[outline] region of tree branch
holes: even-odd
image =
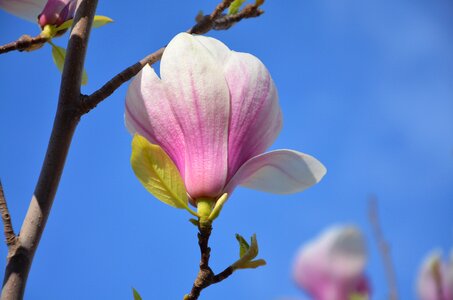
[[[200,295],[202,290],[213,284],[220,282],[229,277],[234,271],[233,267],[230,266],[220,273],[215,275],[209,265],[210,255],[211,250],[208,244],[212,229],[212,225],[210,223],[203,226],[199,225],[198,241],[200,249],[201,256],[198,274],[194,282],[190,293],[184,296],[184,300],[197,300]]]
[[[21,36],[19,39],[13,42],[0,46],[0,54],[3,54],[8,52],[17,50],[18,51],[30,51],[38,49],[42,47],[49,39],[49,37],[44,36],[40,34],[40,35],[33,37],[26,35]]]
[[[1,300],[17,300],[23,299],[28,274],[37,248],[51,210],[52,205],[63,170],[74,132],[82,115],[94,108],[99,103],[110,95],[119,87],[134,76],[147,64],[151,64],[159,60],[163,53],[164,47],[119,73],[97,91],[89,96],[81,95],[80,88],[84,63],[89,36],[98,0],[82,0],[77,10],[68,44],[62,77],[58,105],[50,139],[38,181],[19,235],[15,239],[14,245],[9,248],[8,260],[2,289]],[[243,19],[257,16],[262,14],[257,3],[254,7],[248,6],[238,14],[227,16],[221,14],[231,0],[223,0],[224,5],[216,8],[212,15],[216,17],[215,20],[199,22],[187,32],[200,34],[205,33],[211,29],[220,30],[228,29],[235,23]],[[209,282],[197,287],[201,289],[226,278],[232,273],[233,269],[226,269],[218,275],[209,272],[209,249],[207,245],[210,233],[201,233],[202,247],[203,274],[208,274]],[[17,41],[15,45],[5,45],[5,51],[26,49],[39,44],[39,39],[26,39],[22,41]],[[1,206],[2,214],[7,205]],[[207,16],[202,19],[207,20]]]
[[[243,19],[257,17],[264,13],[259,7],[262,3],[258,4],[248,5],[238,13],[230,15],[225,15],[221,13],[231,4],[232,0],[223,0],[210,15],[201,16],[197,17],[197,23],[186,32],[193,34],[204,34],[212,30],[227,30]],[[160,60],[165,49],[165,46],[154,52],[133,65],[125,69],[110,80],[99,89],[90,95],[83,95],[83,113],[87,113],[94,108],[101,102],[112,94],[123,84],[139,73],[142,68],[147,64],[151,65]]]
[[[14,232],[9,212],[4,194],[3,187],[1,181],[0,182],[0,211],[4,227],[5,240],[6,244],[9,248],[15,244],[16,242],[16,236]]]
[[[63,71],[57,111],[50,139],[45,158],[33,196],[19,235],[17,251],[10,256],[6,267],[1,300],[12,300],[23,299],[26,282],[33,258],[46,224],[61,176],[67,155],[73,135],[80,118],[80,86],[87,45],[90,31],[98,0],[82,0],[77,10],[67,49],[67,53]]]
[[[373,230],[374,236],[377,242],[380,255],[384,265],[387,282],[389,290],[389,295],[388,299],[393,300],[397,300],[398,298],[397,282],[395,269],[390,252],[390,248],[388,243],[385,239],[383,234],[379,220],[378,211],[377,200],[374,196],[369,199],[369,220],[371,224]]]

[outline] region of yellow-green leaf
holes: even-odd
[[[63,48],[56,45],[51,42],[48,42],[51,44],[52,48],[52,54],[53,60],[55,64],[61,73],[63,70],[63,68],[66,54],[66,50]],[[86,85],[88,81],[86,70],[84,68],[83,72],[81,85]]]
[[[369,299],[368,295],[364,294],[356,293],[352,293],[354,294],[349,295],[349,300],[367,300]]]
[[[234,0],[229,7],[228,13],[229,15],[238,13],[238,12],[242,5],[245,1],[246,0]]]
[[[188,198],[184,183],[176,166],[170,158],[160,146],[152,144],[143,137],[137,134],[133,137],[132,146],[131,164],[134,172],[138,179],[149,192],[161,201],[171,206],[178,208],[183,208],[188,209]]]
[[[265,260],[263,259],[259,259],[257,260],[251,261],[245,264],[243,268],[246,269],[255,269],[259,267],[264,266],[267,264]]]
[[[73,19],[70,19],[66,21],[57,27],[56,26],[57,31],[59,31],[67,29],[71,27],[73,23]]]
[[[133,294],[134,300],[142,300],[142,298],[138,292],[135,288],[131,288],[133,289]]]
[[[93,26],[94,28],[98,28],[112,22],[114,21],[110,18],[105,16],[97,15],[95,15],[93,21]]]
[[[240,251],[239,256],[240,258],[244,256],[244,255],[250,247],[246,240],[239,234],[236,234],[236,238],[238,242],[240,247]]]

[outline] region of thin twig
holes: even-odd
[[[395,268],[392,259],[388,242],[385,239],[381,227],[379,219],[377,201],[376,197],[370,197],[369,202],[369,220],[373,230],[374,236],[378,245],[378,249],[382,260],[384,265],[387,282],[389,290],[389,300],[397,300],[398,298],[397,282]]]
[[[164,47],[149,55],[133,65],[123,70],[123,71],[116,75],[99,89],[90,95],[88,96],[84,96],[82,103],[82,112],[85,114],[94,108],[102,101],[111,95],[117,89],[123,84],[140,72],[141,69],[147,64],[151,65],[160,60],[164,51],[165,47]]]
[[[213,284],[220,282],[229,277],[233,273],[234,269],[230,266],[220,273],[215,275],[209,265],[210,255],[211,250],[208,244],[209,240],[212,230],[211,224],[208,224],[204,226],[199,226],[198,241],[201,255],[198,275],[195,280],[192,287],[191,292],[184,297],[184,300],[197,300],[199,297],[202,290],[208,287]]]
[[[223,0],[222,2],[218,4],[214,11],[211,13],[210,17],[213,21],[214,20],[220,16],[234,1],[235,0]]]
[[[47,222],[63,170],[74,132],[80,118],[80,87],[85,56],[91,27],[97,4],[97,0],[82,0],[77,10],[68,44],[62,77],[57,111],[45,158],[35,190],[18,238],[18,248],[9,258],[6,267],[1,300],[18,300],[23,298],[27,279],[34,255]]]
[[[18,51],[30,51],[38,49],[42,47],[49,39],[49,37],[44,36],[40,35],[33,37],[26,35],[21,36],[19,39],[13,42],[0,46],[0,54],[3,54],[8,52],[17,50]]]
[[[188,33],[197,34],[204,34],[212,30],[227,30],[243,19],[257,17],[264,13],[257,4],[249,5],[239,12],[231,15],[222,15],[222,12],[233,2],[229,0],[223,0],[216,8],[212,14],[201,17],[194,26],[187,31]],[[94,108],[101,102],[112,94],[123,84],[139,73],[142,68],[147,64],[151,65],[160,60],[165,49],[165,46],[154,52],[133,65],[125,69],[110,80],[99,89],[90,95],[83,95],[83,101],[82,112],[87,113]]]
[[[8,248],[15,244],[16,240],[16,236],[14,232],[9,212],[4,194],[3,187],[1,181],[0,182],[0,211],[4,227],[5,241],[8,247]]]

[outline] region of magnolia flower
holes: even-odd
[[[267,192],[287,194],[301,191],[317,183],[327,171],[320,162],[311,156],[292,150],[279,150],[263,153],[275,140],[282,126],[282,117],[275,85],[268,71],[259,59],[249,54],[232,51],[219,41],[212,38],[181,33],[172,39],[164,51],[160,66],[160,78],[150,66],[146,66],[133,80],[127,92],[125,120],[130,133],[144,136],[150,143],[159,145],[175,164],[183,180],[190,202],[195,205],[200,198],[217,200],[224,192],[231,193],[238,184]]]
[[[14,15],[32,22],[38,22],[41,27],[48,25],[60,25],[67,20],[72,19],[74,16],[78,0],[4,0],[0,0],[0,7]]]
[[[46,5],[41,13],[38,18],[38,22],[41,27],[43,27],[46,25],[60,25],[67,20],[75,18],[74,17],[78,2],[77,0],[48,0]]]
[[[440,251],[433,251],[427,257],[422,265],[419,273],[417,287],[420,300],[453,300],[453,252],[449,262],[442,261]]]
[[[316,300],[349,300],[355,295],[366,297],[369,293],[369,288],[368,281],[364,273],[366,258],[365,242],[359,229],[353,226],[348,226],[340,227],[336,226],[329,229],[323,233],[316,239],[302,247],[297,256],[293,269],[293,276],[297,285],[306,291]]]

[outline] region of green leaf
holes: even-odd
[[[258,254],[259,251],[258,244],[255,233],[251,238],[250,247],[245,241],[242,236],[236,234],[236,237],[239,242],[241,247],[248,248],[245,252],[241,249],[241,257],[236,262],[231,265],[232,269],[235,270],[240,269],[255,268],[266,263],[262,260],[252,261]]]
[[[131,165],[135,174],[144,187],[153,195],[158,199],[168,205],[178,208],[188,209],[188,198],[184,183],[176,166],[170,158],[160,146],[152,144],[143,137],[135,133],[132,143]]]
[[[236,238],[238,242],[240,247],[240,251],[239,256],[240,258],[244,256],[244,254],[248,251],[250,247],[246,240],[240,235],[238,234],[236,234]]]
[[[68,20],[63,23],[57,27],[56,26],[57,31],[59,31],[67,29],[71,27],[73,23],[73,19],[69,19],[71,20]]]
[[[51,42],[49,42],[52,47],[52,54],[53,60],[55,64],[61,73],[63,70],[66,53],[66,50],[63,48],[56,45]],[[83,72],[81,85],[86,85],[88,81],[86,70],[84,68]]]
[[[93,21],[93,26],[94,28],[98,28],[103,26],[109,23],[113,22],[114,21],[110,18],[105,16],[97,15],[95,15]]]
[[[134,300],[142,300],[142,298],[138,292],[135,288],[132,288],[133,292],[133,294]]]
[[[52,52],[53,60],[55,64],[61,73],[63,70],[64,62],[66,54],[66,50],[64,48],[54,45],[56,44],[51,43],[52,48]]]
[[[246,0],[234,0],[229,7],[228,14],[228,15],[237,14],[240,9],[242,5],[245,1]]]
[[[265,266],[267,264],[265,260],[263,259],[259,259],[257,260],[251,261],[238,268],[239,269],[253,269],[257,268],[261,266]]]

